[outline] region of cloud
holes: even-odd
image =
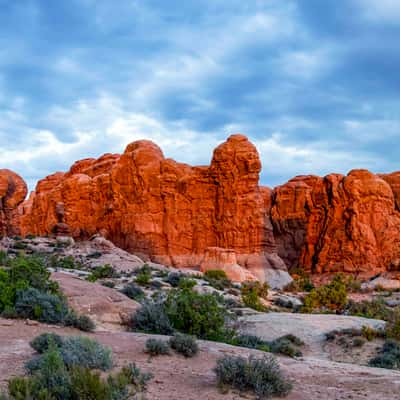
[[[400,3],[395,0],[382,0],[378,1],[372,0],[357,0],[357,3],[360,8],[362,12],[364,17],[371,21],[377,22],[381,22],[399,24],[400,22]]]
[[[105,152],[122,152],[127,143],[142,138],[151,139],[160,145],[166,156],[191,164],[209,164],[214,147],[233,132],[246,133],[259,149],[263,164],[262,183],[275,186],[298,174],[325,174],[335,171],[344,173],[353,168],[363,167],[378,171],[398,170],[397,142],[400,138],[399,116],[400,62],[397,40],[400,34],[399,7],[393,1],[351,0],[338,6],[337,0],[241,1],[206,0],[199,2],[121,0],[116,4],[106,0],[76,0],[46,7],[38,0],[31,0],[28,7],[9,1],[0,17],[2,32],[0,40],[0,166],[14,169],[28,180],[31,188],[37,180],[57,170],[66,170],[76,159],[98,156]]]

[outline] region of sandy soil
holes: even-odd
[[[147,399],[154,400],[224,400],[243,399],[243,395],[236,393],[221,394],[217,388],[214,375],[212,371],[217,358],[225,354],[239,354],[243,355],[254,354],[263,355],[259,352],[210,342],[200,342],[201,351],[199,355],[192,359],[186,359],[178,355],[162,356],[151,359],[143,352],[144,344],[149,335],[123,332],[100,332],[89,335],[112,348],[117,366],[134,361],[144,370],[152,372],[155,376],[149,387]],[[400,399],[400,372],[339,363],[306,356],[301,361],[280,356],[279,360],[285,373],[294,381],[294,390],[286,399],[293,400],[393,400]],[[22,321],[9,321],[0,319],[0,384],[4,385],[7,379],[14,375],[23,373],[23,364],[33,353],[29,346],[29,340],[41,333],[51,331],[61,334],[83,334],[72,329],[52,327],[41,324],[29,325]],[[245,398],[253,398],[246,394]]]

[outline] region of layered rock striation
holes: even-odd
[[[26,193],[26,187],[21,178],[9,171],[0,173],[1,217],[1,234],[8,234],[12,230],[18,230],[24,235],[29,234],[71,235],[76,239],[85,239],[99,233],[122,248],[153,261],[182,268],[211,269],[213,265],[226,271],[234,279],[243,280],[252,278],[273,281],[282,275],[281,283],[286,269],[300,268],[311,273],[352,272],[375,273],[392,269],[400,269],[400,173],[375,175],[365,170],[353,170],[347,176],[332,174],[325,177],[311,176],[298,176],[273,190],[259,185],[260,159],[256,149],[244,135],[233,135],[215,149],[210,166],[194,167],[165,158],[160,148],[152,142],[143,140],[129,144],[122,155],[106,154],[97,159],[78,160],[66,173],[57,172],[40,181],[29,199],[20,204]]]

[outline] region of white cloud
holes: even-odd
[[[356,0],[357,5],[359,6],[364,17],[372,21],[378,22],[389,23],[400,23],[400,2],[397,0]]]

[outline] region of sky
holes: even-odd
[[[326,175],[331,172],[345,173],[354,168],[366,168],[376,172],[400,171],[399,144],[400,140],[400,1],[396,0],[167,0],[17,0],[0,0],[0,168],[9,168],[20,174],[32,190],[38,180],[56,171],[66,171],[75,160],[88,157],[97,157],[106,152],[121,153],[129,142],[141,139],[153,139],[162,149],[165,156],[194,165],[209,165],[213,149],[233,133],[244,133],[257,146],[263,165],[261,183],[270,186],[282,184],[294,176],[304,174]]]

